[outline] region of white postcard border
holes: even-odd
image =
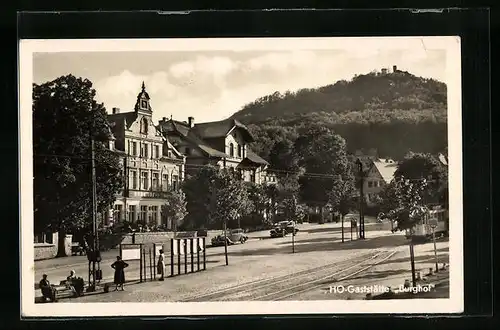
[[[21,303],[22,317],[115,316],[161,316],[264,314],[271,315],[286,314],[401,313],[419,314],[450,313],[461,313],[464,307],[463,282],[463,263],[462,164],[461,64],[460,38],[456,36],[446,37],[419,37],[299,38],[169,39],[137,39],[21,40],[19,47],[19,123],[20,153],[19,157],[20,199]],[[263,302],[133,303],[79,303],[35,304],[34,299],[33,192],[32,123],[33,54],[37,52],[65,52],[141,51],[178,51],[229,50],[233,51],[337,49],[344,50],[352,48],[358,49],[362,47],[374,46],[383,49],[405,49],[416,47],[446,50],[447,54],[448,142],[449,176],[450,233],[449,237],[450,275],[450,297],[446,299],[427,299],[360,301],[355,300]]]

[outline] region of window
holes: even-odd
[[[373,186],[373,182],[372,181],[368,181],[368,187],[372,187]]]
[[[123,209],[122,210],[122,205],[114,205],[114,216],[113,218],[115,223],[121,221],[122,217],[122,213]]]
[[[141,121],[140,133],[141,132],[143,134],[147,134],[148,132],[148,122],[147,118],[143,118]],[[146,105],[145,109],[147,107],[147,103]]]
[[[238,145],[237,148],[238,157],[242,157],[242,146],[240,145]]]
[[[177,190],[178,182],[178,177],[177,175],[173,175],[172,178],[172,183],[174,192],[175,191]]]
[[[163,174],[162,177],[162,189],[163,191],[167,191],[168,189],[168,174]]]
[[[144,190],[148,190],[149,186],[148,183],[148,174],[147,172],[143,172],[141,173],[142,185],[142,189]]]
[[[255,170],[253,170],[250,175],[250,181],[253,183],[255,183],[256,179],[256,174]]]
[[[135,222],[136,220],[136,206],[134,205],[129,205],[129,209],[128,220],[130,222]]]
[[[148,158],[149,156],[148,157],[149,146],[148,144],[144,144],[144,158]]]
[[[156,206],[151,206],[149,207],[148,222],[151,223],[157,224],[158,222],[158,214],[157,216],[158,211],[158,207]]]
[[[160,153],[160,149],[158,145],[156,145],[155,148],[155,156],[153,157],[160,158],[161,158]]]
[[[154,190],[158,190],[159,186],[159,173],[153,173],[152,176],[152,189]]]
[[[233,143],[230,143],[229,148],[229,152],[231,157],[234,157],[234,147]]]
[[[140,208],[140,215],[139,219],[141,223],[145,223],[147,218],[147,213],[148,207],[144,205],[143,204]]]
[[[137,144],[136,142],[132,142],[132,154],[133,156],[137,156]]]
[[[137,172],[135,171],[130,171],[131,176],[130,180],[131,179],[130,185],[132,188],[133,189],[137,189]]]

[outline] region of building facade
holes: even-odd
[[[203,166],[212,165],[224,168],[228,168],[238,174],[243,181],[259,184],[272,184],[277,182],[277,177],[268,171],[269,163],[252,151],[250,145],[254,140],[247,127],[235,119],[228,119],[220,121],[195,124],[193,117],[189,117],[187,121],[182,122],[171,119],[163,118],[159,123],[160,130],[168,139],[176,149],[186,157],[186,173],[190,174],[194,173]]]
[[[154,124],[152,118],[152,110],[149,96],[143,83],[141,92],[137,95],[137,100],[133,111],[123,112],[113,107],[113,113],[108,116],[114,139],[109,147],[121,155],[125,181],[123,190],[117,197],[112,210],[108,216],[108,224],[125,221],[151,226],[164,225],[167,229],[172,227],[162,212],[165,204],[165,198],[168,191],[178,189],[184,176],[185,166],[185,158],[170,142]]]
[[[365,176],[363,190],[365,195],[365,199],[367,206],[372,206],[376,204],[378,200],[378,196],[385,186],[393,180],[395,171],[396,171],[398,166],[396,162],[390,159],[377,159],[372,161],[370,167]]]

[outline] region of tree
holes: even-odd
[[[34,223],[36,233],[48,230],[59,233],[58,256],[66,256],[64,242],[66,233],[90,229],[92,221],[91,144],[91,135],[95,143],[96,187],[97,212],[106,212],[113,203],[116,195],[123,187],[123,174],[119,156],[108,148],[112,134],[107,119],[107,114],[103,104],[98,104],[95,100],[96,93],[88,79],[77,78],[72,75],[67,75],[39,85],[33,84],[33,141],[34,163]]]
[[[210,178],[209,193],[210,191],[210,206],[208,216],[210,223],[215,224],[222,224],[223,229],[225,236],[227,233],[227,224],[229,221],[233,221],[246,214],[249,210],[249,201],[247,191],[243,181],[239,179],[233,174],[226,169],[221,169],[215,172],[216,175]],[[225,239],[225,253],[226,265],[228,265],[227,244],[227,239]]]
[[[416,283],[415,274],[413,240],[413,234],[414,226],[420,221],[427,211],[427,209],[424,203],[424,197],[427,187],[427,182],[425,179],[417,180],[411,180],[401,176],[395,179],[395,183],[389,187],[392,191],[387,193],[388,196],[394,196],[396,202],[392,202],[385,208],[390,209],[385,216],[398,225],[392,231],[409,231],[409,236],[410,258],[412,273],[413,285],[415,286]]]
[[[267,221],[267,217],[266,210],[268,206],[269,200],[264,186],[260,184],[246,182],[247,193],[248,197],[248,205],[247,216],[243,219],[247,220],[245,224],[249,226],[253,227],[261,225]],[[239,223],[238,227],[242,226]]]
[[[180,190],[178,191],[171,191],[167,193],[165,204],[163,206],[163,213],[167,219],[171,220],[172,227],[175,232],[182,223],[182,222],[187,214],[187,207],[186,209],[187,204],[185,194]]]
[[[416,153],[411,153],[411,151],[399,165],[394,175],[396,178],[400,177],[404,177],[411,180],[420,180],[425,178],[427,183],[425,191],[423,194],[424,202],[429,203],[434,203],[443,202],[443,193],[447,191],[448,177],[447,168],[437,158],[430,154]]]
[[[356,191],[354,183],[354,177],[350,172],[344,178],[340,175],[336,175],[332,181],[332,189],[329,193],[329,204],[333,210],[339,213],[341,217],[342,235],[342,242],[344,242],[344,218],[351,210],[355,208],[355,197]]]
[[[310,128],[301,135],[295,142],[295,149],[300,158],[300,164],[305,170],[307,175],[302,176],[299,180],[300,186],[300,194],[302,199],[306,204],[313,205],[319,205],[321,212],[321,218],[323,218],[323,210],[329,201],[329,193],[332,191],[333,185],[332,177],[339,174],[341,178],[346,180],[349,175],[350,164],[346,152],[346,141],[340,136],[336,134],[331,130],[322,126],[317,125]]]
[[[281,172],[295,172],[299,171],[299,159],[297,155],[294,150],[294,144],[292,140],[285,139],[275,142],[270,152],[269,159],[270,167]]]
[[[208,221],[208,215],[210,211],[211,195],[210,186],[214,177],[216,177],[219,169],[214,166],[204,166],[198,170],[195,174],[187,177],[183,182],[182,189],[185,194],[187,203],[186,208],[188,213],[185,219],[183,226],[187,228],[205,228],[211,224]]]

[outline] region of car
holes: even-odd
[[[227,230],[227,234],[225,235],[224,236],[224,232],[212,238],[211,243],[212,241],[212,246],[221,246],[225,245],[224,239],[226,238],[227,242],[227,245],[231,245],[236,243],[238,242],[242,244],[246,242],[248,240],[248,236],[246,235],[245,234],[243,229],[239,228],[235,229],[231,229]]]
[[[276,224],[274,228],[270,230],[270,236],[273,238],[286,236],[288,234],[293,233],[295,236],[299,230],[293,221],[283,221],[276,223]]]

